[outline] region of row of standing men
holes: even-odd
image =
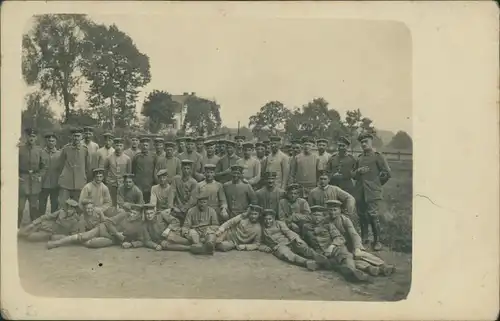
[[[293,140],[286,150],[282,150],[281,137],[273,136],[267,141],[254,143],[244,142],[245,137],[236,135],[235,140],[204,141],[202,137],[195,138],[187,137],[178,138],[175,142],[166,141],[161,137],[153,137],[154,151],[150,147],[151,138],[147,136],[131,135],[131,147],[124,150],[123,139],[108,133],[104,134],[104,146],[100,148],[93,140],[93,128],[72,128],[72,142],[57,150],[57,136],[51,132],[45,135],[46,145],[43,149],[36,145],[37,130],[26,129],[27,142],[19,148],[19,225],[26,200],[30,203],[30,216],[32,221],[45,212],[48,198],[53,212],[69,198],[80,200],[84,188],[92,180],[94,168],[104,168],[104,181],[110,192],[113,207],[117,207],[119,187],[123,185],[124,174],[132,173],[134,182],[141,192],[146,203],[150,202],[152,186],[159,182],[158,171],[165,170],[169,184],[182,173],[182,160],[190,160],[192,177],[195,183],[203,181],[205,165],[215,165],[215,180],[223,184],[231,180],[231,165],[241,165],[243,182],[257,190],[265,185],[263,175],[268,171],[276,174],[276,188],[283,190],[292,183],[298,183],[301,187],[301,196],[308,200],[311,191],[318,186],[322,192],[317,192],[320,206],[328,199],[328,183],[338,186],[356,199],[356,210],[360,218],[361,235],[364,243],[368,245],[368,226],[372,227],[374,249],[380,249],[378,216],[382,197],[382,187],[390,177],[390,169],[382,154],[373,151],[371,134],[363,134],[358,137],[364,152],[357,158],[347,152],[350,140],[342,136],[337,142],[337,152],[331,155],[326,152],[327,139],[313,139],[306,137],[301,140]],[[189,188],[184,182],[178,182],[178,195],[188,194]],[[244,204],[235,204],[231,206],[233,210],[245,208]],[[317,144],[318,152],[312,152],[313,144]]]

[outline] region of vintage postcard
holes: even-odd
[[[2,137],[1,312],[5,319],[291,319],[407,320],[414,319],[494,319],[498,311],[499,213],[498,114],[498,7],[492,2],[123,2],[7,1],[2,5]]]

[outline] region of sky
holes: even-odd
[[[402,130],[412,133],[411,122],[412,103],[411,80],[411,35],[403,25],[395,22],[358,20],[236,17],[206,18],[202,16],[190,19],[185,16],[137,15],[90,15],[91,19],[97,22],[116,25],[133,39],[139,50],[150,57],[152,81],[143,88],[137,106],[139,112],[146,95],[155,89],[167,91],[172,94],[194,92],[199,96],[216,100],[221,106],[221,115],[225,126],[236,127],[240,120],[242,126],[248,125],[248,118],[255,113],[269,100],[279,100],[290,108],[299,107],[317,97],[324,97],[343,117],[346,111],[359,108],[363,115],[372,118],[376,128],[394,131]]]

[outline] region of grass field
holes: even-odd
[[[123,250],[117,247],[94,250],[73,246],[48,251],[43,243],[18,242],[19,272],[24,289],[34,295],[58,297],[181,298],[313,300],[388,301],[404,299],[409,291],[411,282],[412,198],[412,182],[411,161],[389,163],[393,170],[393,177],[384,188],[386,208],[381,218],[383,241],[387,248],[379,254],[384,260],[397,266],[396,274],[388,278],[378,277],[373,284],[357,285],[346,282],[338,275],[329,271],[310,272],[305,269],[285,263],[268,254],[257,252],[242,252],[216,253],[213,257],[197,256],[179,252],[158,252],[146,249]]]

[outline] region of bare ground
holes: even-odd
[[[18,242],[19,267],[21,282],[25,290],[36,296],[63,297],[137,298],[265,299],[308,300],[390,301],[404,299],[409,291],[411,276],[411,255],[392,252],[381,252],[380,256],[390,263],[396,264],[398,270],[394,276],[377,278],[373,284],[363,285],[350,284],[332,271],[312,271],[280,261],[271,255],[259,252],[241,252],[217,253],[213,256],[194,256],[188,253],[178,252],[158,252],[147,249],[136,249],[124,250],[118,247],[114,247],[96,250],[75,246],[46,250],[44,243]]]

